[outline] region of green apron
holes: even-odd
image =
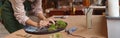
[[[11,3],[10,4],[9,0],[5,0],[3,6],[2,4],[1,12],[1,16],[3,24],[8,31],[9,32],[11,33],[23,28],[24,26],[18,22],[14,16],[14,12],[12,8]],[[25,9],[26,11],[30,10],[31,7],[30,6],[31,3],[26,0],[24,3]]]

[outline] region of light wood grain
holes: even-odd
[[[55,19],[59,20],[63,20],[68,23],[68,25],[66,29],[70,28],[71,27],[77,27],[78,28],[77,31],[76,30],[73,34],[72,32],[73,35],[69,35],[65,32],[64,31],[64,30],[60,32],[57,32],[61,34],[63,38],[105,38],[109,37],[107,35],[107,29],[106,20],[105,16],[100,15],[96,15],[92,16],[92,29],[87,29],[86,22],[86,17],[83,15],[78,16],[80,15],[76,16],[69,16],[63,19],[57,18]],[[21,30],[19,30],[5,37],[6,38],[26,38],[24,37],[18,36],[15,34],[18,34],[23,35],[23,36],[27,34],[22,28]],[[53,34],[39,35],[34,35],[32,34],[33,35],[29,38],[50,38],[50,36],[54,34],[53,32]],[[83,37],[81,37],[81,36],[82,36]]]

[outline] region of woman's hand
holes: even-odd
[[[38,26],[43,27],[44,26],[48,26],[49,25],[49,21],[45,20],[41,20],[38,25]]]
[[[54,25],[55,24],[54,20],[51,18],[46,18],[48,19],[41,20],[38,25],[41,27],[50,25],[52,23],[50,23],[51,21]]]
[[[55,23],[55,19],[53,18],[49,18],[47,19],[50,23],[51,21],[54,25]]]

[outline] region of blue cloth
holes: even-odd
[[[27,24],[24,28],[25,31],[32,32],[37,32],[37,29],[39,28],[32,26],[28,25]]]

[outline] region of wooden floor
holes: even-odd
[[[7,30],[4,28],[3,23],[2,25],[0,21],[0,38],[2,38],[7,35],[9,34]]]

